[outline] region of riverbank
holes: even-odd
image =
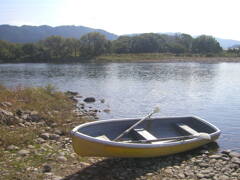
[[[202,62],[209,63],[228,62],[240,62],[240,57],[222,56],[215,55],[213,56],[206,56],[202,55],[202,56],[196,54],[180,55],[177,56],[173,54],[159,53],[142,53],[144,54],[139,53],[141,54],[109,54],[96,57],[95,62]]]
[[[47,59],[43,60],[35,59],[20,60],[22,59],[16,60],[1,60],[0,58],[0,64],[9,63],[52,63],[56,64],[87,63],[91,62],[90,63],[94,62],[98,63],[111,62],[119,62],[117,63],[124,62],[168,62],[201,62],[208,63],[229,62],[240,62],[240,57],[236,56],[226,55],[221,55],[217,54],[213,55],[188,54],[179,54],[179,55],[168,53],[138,53],[136,54],[130,53],[128,54],[106,54],[95,57],[91,57],[86,58],[82,57],[77,57],[54,59]]]
[[[233,151],[225,151],[216,154],[212,152],[216,147],[216,142],[192,151],[171,156],[155,158],[141,159],[105,158],[81,157],[77,156],[73,151],[71,143],[71,138],[69,134],[70,129],[79,124],[97,119],[98,109],[85,109],[86,104],[90,102],[95,103],[99,102],[104,104],[104,100],[97,100],[93,97],[87,98],[70,91],[65,93],[59,92],[50,86],[42,88],[20,88],[10,89],[0,86],[0,166],[1,178],[6,180],[15,179],[33,179],[58,180],[63,179],[67,180],[86,179],[151,179],[161,179],[165,180],[172,179],[194,179],[237,180],[240,176],[240,154]],[[77,103],[79,99],[83,102],[79,106]]]

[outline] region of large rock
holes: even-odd
[[[11,112],[0,108],[0,123],[2,123],[8,125],[14,125],[19,123],[19,118],[17,116],[13,116],[15,115]]]
[[[77,96],[78,94],[78,92],[71,91],[67,91],[66,94],[72,96]]]
[[[88,103],[95,102],[97,100],[93,97],[88,97],[83,100],[83,101]]]

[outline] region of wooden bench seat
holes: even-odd
[[[100,135],[102,136],[97,136],[96,139],[109,141],[111,140],[105,135]]]
[[[138,137],[139,135],[141,139],[142,138],[145,140],[153,140],[158,139],[156,137],[146,130],[142,128],[140,129],[133,129],[133,130]]]
[[[181,123],[177,124],[177,126],[182,130],[192,135],[195,135],[199,133],[199,132],[196,131],[189,126],[185,124]]]

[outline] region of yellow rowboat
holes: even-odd
[[[113,157],[150,157],[163,156],[182,152],[190,150],[216,140],[220,135],[221,131],[217,127],[206,121],[198,117],[193,116],[191,117],[173,117],[153,118],[149,118],[137,125],[140,119],[120,119],[104,120],[82,124],[76,127],[71,131],[74,151],[81,156],[90,156]],[[117,137],[134,124],[137,124],[130,132],[125,134],[119,139]]]

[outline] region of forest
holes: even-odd
[[[93,59],[98,56],[105,54],[129,54],[152,53],[170,53],[177,56],[178,55],[183,54],[187,56],[193,55],[206,56],[223,56],[224,53],[233,56],[240,56],[240,46],[232,48],[225,51],[222,49],[220,45],[214,37],[205,35],[202,35],[195,38],[187,34],[178,34],[172,35],[152,33],[146,33],[138,35],[126,36],[120,36],[115,40],[107,40],[106,37],[98,32],[92,32],[82,36],[78,39],[72,38],[64,38],[60,36],[51,36],[35,43],[11,43],[6,41],[0,40],[0,58],[1,62],[58,62],[71,60],[78,61]]]

